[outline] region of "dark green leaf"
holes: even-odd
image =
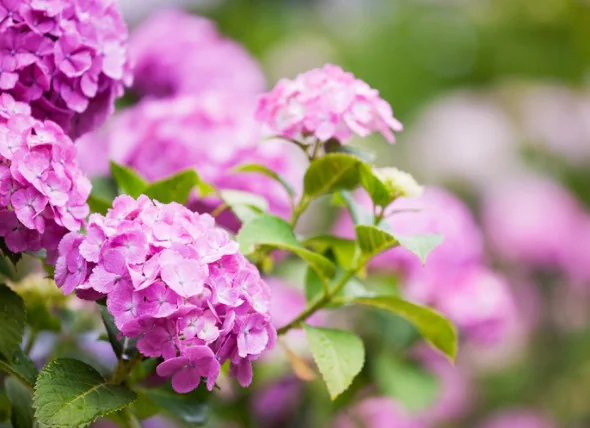
[[[353,277],[345,285],[334,297],[339,298],[373,297],[374,293],[370,291],[357,279]],[[305,278],[305,291],[306,297],[309,302],[314,301],[323,291],[323,286],[321,278],[312,269],[308,269]],[[331,281],[330,288],[333,288],[336,283],[341,279],[345,272],[340,269]],[[342,306],[342,302],[336,301],[333,303],[327,306],[329,307],[335,307]]]
[[[6,257],[0,253],[0,278],[4,277],[10,280],[15,281],[16,279],[16,274],[14,270],[14,267],[11,261],[9,261],[7,257]]]
[[[129,358],[137,353],[136,345],[137,339],[131,339],[127,337],[123,337],[120,333],[115,324],[113,316],[111,315],[106,306],[99,306],[99,308],[104,325],[107,332],[108,339],[115,353],[118,358],[124,357]]]
[[[74,427],[88,424],[101,417],[126,407],[136,399],[136,394],[123,386],[108,384],[94,368],[80,361],[71,359],[58,359],[48,364],[39,374],[35,388],[34,397],[35,417],[42,424],[54,427]]]
[[[34,423],[32,403],[32,391],[29,389],[16,379],[12,377],[7,377],[4,382],[7,394],[12,404],[11,416],[11,420],[13,428],[32,428]]]
[[[118,193],[117,185],[112,177],[95,177],[91,179],[92,187],[92,194],[98,197],[107,201],[112,201],[117,197]]]
[[[346,331],[333,329],[313,327],[306,325],[304,326],[312,354],[317,365],[328,388],[331,398],[334,399],[348,388],[363,367],[365,355],[364,346],[360,338],[353,333]]]
[[[0,283],[0,352],[9,362],[20,349],[24,332],[26,317],[26,313],[23,299],[6,285]]]
[[[11,361],[1,356],[0,357],[0,370],[13,376],[16,378],[32,390],[36,380],[38,372],[34,364],[24,352],[19,349],[12,358]]]
[[[88,199],[87,202],[92,213],[96,213],[100,214],[105,215],[110,208],[112,207],[112,203],[107,200],[93,194],[91,194]]]
[[[404,318],[414,325],[424,338],[436,348],[454,360],[457,352],[458,342],[458,338],[456,328],[449,320],[439,313],[429,308],[415,304],[394,296],[380,296],[371,298],[356,298],[348,300],[352,303],[359,304],[383,310],[389,311]]]
[[[389,205],[397,195],[393,194],[381,180],[373,171],[372,166],[365,164],[360,169],[360,176],[362,185],[369,195],[374,204],[378,206],[385,207]]]
[[[22,256],[20,253],[14,253],[8,249],[4,240],[4,238],[0,237],[0,252],[11,261],[14,266],[16,266],[19,261],[21,260]]]
[[[166,387],[155,389],[147,389],[142,391],[145,395],[163,409],[168,415],[185,423],[192,425],[203,425],[207,423],[208,415],[207,392],[201,387],[187,394],[179,394],[168,388]]]
[[[192,169],[188,169],[165,179],[152,183],[146,188],[144,193],[149,197],[163,203],[177,202],[184,205],[186,203],[191,192],[200,182],[198,174]]]
[[[134,198],[135,198],[144,193],[149,184],[136,172],[133,169],[123,166],[111,161],[110,164],[111,172],[115,181],[122,193],[127,194]]]

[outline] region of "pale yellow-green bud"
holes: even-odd
[[[417,183],[413,176],[410,174],[393,167],[386,167],[384,168],[375,168],[373,172],[383,183],[389,192],[396,197],[419,197],[423,192],[423,187]]]

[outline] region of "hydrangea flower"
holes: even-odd
[[[199,94],[207,90],[218,90],[227,91],[233,94],[253,95],[262,92],[265,87],[265,79],[259,65],[249,53],[238,44],[220,35],[214,22],[205,18],[188,14],[179,10],[167,10],[154,15],[133,32],[130,41],[130,51],[135,64],[135,72],[134,89],[138,95],[160,97],[182,94]]]
[[[78,167],[75,160],[76,149],[73,143],[56,124],[50,121],[43,122],[35,119],[30,115],[30,108],[25,104],[16,101],[7,93],[0,95],[0,235],[4,240],[8,249],[13,252],[47,250],[47,262],[53,264],[59,240],[69,231],[79,231],[90,210],[86,202],[91,190],[91,184]]]
[[[253,119],[252,105],[249,101],[220,92],[207,92],[198,97],[186,96],[157,100],[145,100],[115,116],[105,131],[90,134],[78,141],[80,163],[88,173],[108,175],[108,159],[130,166],[150,181],[161,179],[187,168],[195,168],[201,178],[220,189],[232,189],[246,191],[265,197],[274,213],[285,216],[291,211],[289,199],[284,189],[271,179],[259,174],[240,175],[231,169],[249,163],[260,163],[280,173],[291,183],[302,182],[304,158],[300,150],[291,144],[280,141],[260,142],[260,127]],[[102,147],[103,159],[97,158],[97,147]],[[199,209],[211,208],[201,205]]]
[[[0,5],[0,88],[3,93],[10,93],[18,100],[31,105],[34,117],[42,120],[49,119],[57,123],[73,138],[99,126],[112,111],[115,97],[122,95],[124,85],[130,85],[132,76],[126,48],[127,30],[114,0],[4,0]]]
[[[344,411],[337,417],[332,425],[333,428],[355,428],[359,426],[364,426],[374,428],[388,428],[392,427],[401,428],[427,428],[429,425],[419,421],[413,416],[398,402],[389,397],[383,397],[379,396],[366,398],[351,408]]]
[[[88,234],[71,233],[65,236],[60,244],[55,279],[65,293],[75,292],[82,297],[96,299],[106,296],[108,308],[123,336],[138,338],[137,347],[144,356],[165,359],[156,370],[162,376],[171,376],[173,388],[182,394],[196,388],[205,377],[208,389],[212,389],[222,364],[229,359],[231,372],[244,387],[252,380],[251,362],[275,344],[276,332],[270,322],[270,289],[261,278],[257,270],[239,251],[237,242],[231,240],[225,231],[216,227],[214,219],[207,214],[197,214],[176,203],[162,204],[143,195],[136,199],[123,195],[116,198],[106,216],[91,214],[86,229]]]
[[[256,114],[257,119],[266,126],[271,134],[288,139],[305,141],[310,137],[324,142],[333,138],[344,144],[351,139],[354,134],[364,137],[374,132],[379,132],[391,143],[395,142],[394,132],[401,132],[403,128],[400,122],[394,118],[390,105],[380,97],[377,90],[335,65],[329,64],[320,69],[314,69],[299,75],[293,80],[283,79],[278,82],[274,89],[260,98]]]

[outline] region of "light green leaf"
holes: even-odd
[[[11,420],[13,428],[32,428],[34,422],[32,404],[32,391],[29,389],[16,379],[12,377],[7,377],[4,383],[6,391],[12,405],[11,414]]]
[[[302,243],[307,247],[311,248],[318,253],[324,254],[329,251],[333,254],[338,265],[345,269],[351,269],[354,267],[357,255],[357,245],[355,241],[331,235],[319,235],[307,239]]]
[[[117,184],[114,179],[110,176],[106,177],[102,176],[103,177],[94,177],[91,179],[92,187],[92,194],[96,196],[105,200],[110,201],[114,200],[118,194],[118,189]]]
[[[316,197],[326,193],[330,193],[339,190],[351,190],[357,187],[360,183],[360,178],[359,171],[364,162],[356,156],[342,153],[332,153],[321,157],[313,161],[308,168],[304,177],[304,193],[311,197]]]
[[[248,164],[242,165],[234,169],[238,172],[253,173],[258,173],[266,176],[273,179],[280,184],[285,190],[291,198],[295,197],[296,193],[290,184],[280,175],[266,166],[259,164]]]
[[[323,278],[331,278],[335,272],[335,266],[326,258],[305,248],[296,238],[290,225],[281,218],[267,214],[264,214],[244,224],[237,235],[237,240],[243,253],[247,255],[253,253],[257,247],[262,247],[267,246],[273,248],[287,250],[297,255],[305,261]]]
[[[378,206],[385,207],[389,205],[395,198],[396,195],[392,194],[388,188],[374,172],[372,166],[365,164],[360,169],[360,177],[362,186],[366,190],[374,204]]]
[[[58,359],[48,364],[39,374],[35,388],[34,397],[35,417],[42,424],[54,427],[74,427],[89,424],[98,418],[124,408],[136,399],[136,394],[123,386],[108,384],[94,368],[80,361],[71,359]]]
[[[349,299],[350,302],[392,312],[393,313],[404,318],[414,325],[423,337],[436,348],[454,360],[457,352],[458,342],[457,330],[449,320],[439,313],[429,308],[409,302],[400,298],[392,296],[381,296],[370,298],[361,298]]]
[[[0,371],[10,374],[16,378],[32,390],[36,380],[38,372],[34,364],[30,359],[20,348],[10,360],[0,356]]]
[[[96,195],[92,194],[88,198],[87,202],[92,213],[98,213],[104,215],[106,214],[108,210],[112,207],[112,203]]]
[[[111,161],[110,164],[111,172],[115,181],[122,193],[127,194],[134,198],[136,198],[143,193],[144,193],[149,184],[136,172],[130,168]]]
[[[440,386],[438,381],[434,374],[427,371],[419,365],[404,361],[399,360],[387,354],[381,354],[374,361],[372,372],[375,381],[382,393],[392,397],[397,401],[402,403],[407,410],[413,413],[423,411],[431,407],[437,398],[440,391]]]
[[[206,401],[207,394],[201,387],[187,394],[179,394],[168,388],[149,389],[143,390],[145,395],[163,409],[168,415],[185,423],[192,425],[202,425],[206,424],[209,416],[208,405]]]
[[[375,226],[365,225],[357,225],[355,228],[360,250],[365,259],[369,259],[377,255],[382,252],[399,245],[399,244],[395,237],[387,232]]]
[[[353,333],[346,331],[333,329],[312,327],[308,325],[304,326],[312,354],[326,384],[329,392],[332,399],[334,399],[348,388],[354,379],[361,370],[364,364],[365,353],[364,346],[360,338]]]
[[[425,264],[428,256],[432,250],[442,243],[444,239],[442,235],[430,234],[407,236],[395,234],[395,237],[400,244],[402,246],[419,257],[422,263]]]
[[[263,213],[268,211],[269,207],[268,202],[264,197],[248,192],[236,190],[231,190],[227,189],[219,192],[222,200],[234,213],[242,223],[248,222],[249,221]]]
[[[0,284],[0,352],[9,362],[20,349],[21,342],[23,337],[26,319],[26,314],[24,302],[22,298],[12,290],[4,284]]]
[[[163,203],[177,202],[184,205],[186,203],[191,192],[200,182],[198,174],[192,169],[188,169],[177,174],[159,181],[154,182],[148,185],[144,192],[149,197]]]

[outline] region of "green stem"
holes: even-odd
[[[115,385],[119,385],[125,382],[129,374],[132,370],[141,360],[141,356],[138,352],[131,360],[127,361],[123,359],[119,359],[111,380],[110,383]]]
[[[38,331],[34,330],[31,330],[24,348],[24,353],[28,355],[29,355],[35,343],[37,337]]]
[[[333,289],[323,295],[315,301],[311,303],[298,316],[285,326],[277,330],[278,335],[283,335],[292,329],[298,327],[311,316],[331,302],[333,298],[337,295],[351,278],[362,268],[363,264],[354,269],[347,271],[346,273],[334,287]]]
[[[26,378],[22,376],[23,375],[16,370],[13,369],[13,368],[9,363],[0,358],[0,371],[2,371],[16,378],[25,386],[32,392],[34,392],[34,386],[31,384],[29,382]]]
[[[309,206],[310,202],[311,204],[311,199],[304,195],[303,195],[301,199],[294,209],[292,213],[292,215],[290,223],[293,229],[295,227],[301,216]]]

